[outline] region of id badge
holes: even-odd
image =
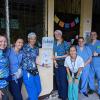
[[[74,78],[74,73],[72,71],[72,78]]]
[[[33,64],[33,68],[36,68],[36,66],[34,62],[33,62],[32,66]]]
[[[28,79],[30,77],[30,73],[27,73]]]

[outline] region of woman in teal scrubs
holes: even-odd
[[[89,75],[90,67],[90,63],[92,59],[92,53],[91,49],[87,46],[85,44],[84,38],[83,37],[79,37],[78,42],[77,50],[77,54],[83,58],[84,62],[84,67],[82,71],[81,80],[81,88],[80,92],[84,95],[88,97],[87,90],[88,83],[89,79]]]
[[[84,63],[83,59],[79,56],[77,55],[77,51],[75,46],[71,46],[69,50],[69,56],[67,56],[65,60],[65,64],[64,64],[66,67],[68,82],[68,100],[78,100],[78,87],[81,74],[82,70],[83,66],[84,68]]]

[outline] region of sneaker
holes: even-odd
[[[88,94],[84,92],[83,91],[83,95],[87,97],[88,97]]]

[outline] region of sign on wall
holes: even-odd
[[[43,37],[42,40],[42,48],[53,48],[54,40],[54,38],[52,37]]]
[[[17,19],[10,19],[10,28],[15,29],[19,29],[19,23]],[[4,29],[5,27],[6,29],[6,22],[4,18],[1,18],[0,21],[0,27]]]

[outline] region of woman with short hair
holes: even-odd
[[[36,60],[39,53],[39,51],[38,47],[35,46],[36,40],[36,34],[33,32],[32,32],[28,34],[28,43],[24,45],[23,50],[23,58],[22,62],[23,72],[23,80],[28,94],[29,100],[38,100],[39,95],[41,91],[41,85],[39,73],[36,65]]]

